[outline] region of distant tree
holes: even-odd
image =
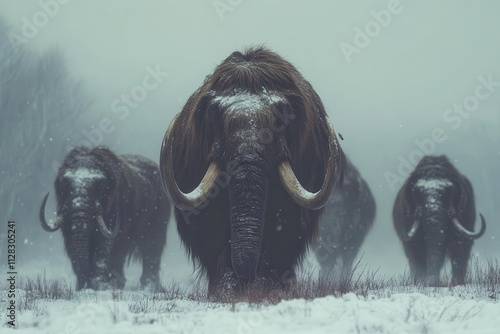
[[[0,219],[4,222],[10,218],[18,218],[18,236],[30,230],[38,232],[38,210],[43,194],[51,189],[55,175],[54,162],[61,161],[67,152],[67,148],[71,143],[71,136],[82,127],[76,125],[80,115],[90,107],[89,100],[83,96],[80,85],[69,76],[62,53],[56,49],[40,55],[26,49],[16,51],[10,44],[7,38],[7,28],[0,19],[0,181]],[[5,233],[4,229],[0,233]]]

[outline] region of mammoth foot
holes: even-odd
[[[241,289],[240,283],[234,271],[230,268],[226,267],[221,279],[216,283],[209,282],[209,289],[208,294],[209,300],[218,301],[228,301],[236,297],[238,293]]]

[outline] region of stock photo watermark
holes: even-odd
[[[243,0],[217,0],[212,2],[212,4],[218,16],[221,21],[224,21],[225,17],[225,13],[234,11],[235,8],[239,6],[243,3]]]
[[[347,63],[350,64],[354,55],[360,54],[362,50],[369,46],[373,40],[379,36],[383,29],[389,26],[395,16],[400,14],[404,8],[400,1],[401,0],[390,0],[387,4],[385,9],[382,9],[378,11],[371,11],[370,14],[373,19],[368,21],[361,27],[356,25],[353,29],[355,34],[351,43],[343,41],[339,44],[340,49]]]
[[[438,145],[444,143],[448,138],[446,130],[441,127],[436,127],[431,131],[429,136],[421,140],[417,139],[414,142],[417,147],[409,153],[408,157],[398,156],[399,165],[396,172],[388,171],[384,172],[384,178],[391,191],[395,191],[399,185],[403,184],[405,180],[424,156],[434,154]],[[467,96],[459,103],[454,104],[443,112],[442,118],[445,123],[450,126],[452,130],[456,130],[461,127],[464,119],[468,119],[473,113],[478,110],[482,102],[490,98],[500,85],[500,81],[494,81],[492,73],[485,78],[484,76],[478,76],[478,82],[473,93]]]
[[[45,27],[50,21],[52,19],[57,16],[61,9],[72,0],[41,0],[37,3],[40,9],[34,13],[29,17],[24,15],[21,19],[22,25],[18,33],[10,31],[7,36],[12,48],[17,52],[39,34],[39,31]]]
[[[143,78],[141,84],[135,86],[129,91],[122,94],[111,102],[110,107],[111,112],[119,121],[123,121],[129,117],[130,111],[136,109],[149,95],[153,91],[159,87],[170,74],[162,70],[158,64],[156,67],[146,66],[145,70],[146,74]],[[81,140],[77,145],[90,147],[97,146],[103,143],[105,136],[113,133],[116,129],[116,122],[110,117],[102,117],[97,124],[92,126],[88,129],[82,129],[81,133],[85,139]],[[59,162],[53,160],[52,168],[56,174],[60,166]],[[74,147],[68,145],[65,150],[68,152]]]
[[[16,292],[17,285],[16,248],[16,220],[8,220],[6,226],[6,238],[7,250],[5,254],[7,262],[7,280],[7,299],[6,316],[7,320],[6,323],[8,327],[16,328],[18,326],[17,317]]]

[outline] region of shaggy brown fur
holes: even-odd
[[[460,235],[451,224],[452,218],[456,217],[464,227],[470,231],[474,230],[476,215],[474,193],[470,181],[456,169],[445,155],[439,156],[425,156],[421,160],[400,190],[394,203],[393,214],[394,227],[398,235],[402,240],[403,246],[410,265],[411,274],[417,281],[432,284],[438,284],[440,271],[446,256],[450,257],[452,268],[453,282],[460,284],[464,283],[473,240]],[[422,221],[414,237],[410,240],[404,240],[416,219]],[[418,182],[424,185],[419,187]]]
[[[318,191],[322,185],[327,164],[329,143],[327,117],[324,107],[318,95],[292,64],[273,52],[262,47],[254,47],[243,52],[235,52],[225,59],[191,96],[180,113],[172,132],[175,139],[173,151],[173,166],[178,186],[184,192],[191,191],[198,185],[205,173],[210,162],[216,162],[222,170],[227,170],[229,165],[251,165],[256,168],[246,171],[255,178],[248,187],[255,186],[254,190],[263,196],[255,196],[265,200],[264,234],[258,275],[282,284],[286,277],[294,277],[294,269],[304,255],[308,244],[316,231],[321,210],[307,210],[299,206],[288,196],[279,180],[277,166],[281,161],[288,159],[301,184],[310,191]],[[176,209],[176,217],[180,236],[192,257],[208,275],[210,289],[219,286],[232,271],[230,245],[230,222],[231,200],[236,201],[228,187],[222,187],[219,194],[202,209],[198,208],[195,214]],[[223,98],[245,96],[258,101],[259,109],[252,105],[235,110],[234,104],[220,102]],[[336,154],[334,158],[336,183],[342,176],[344,157],[335,137]],[[268,132],[269,141],[253,138],[266,129],[283,129]],[[232,175],[229,183],[242,178],[243,175]],[[284,114],[289,116],[285,122],[278,116]],[[271,96],[276,99],[269,103]]]
[[[142,287],[158,284],[160,259],[166,242],[166,233],[170,212],[170,204],[161,186],[158,167],[155,163],[143,157],[135,155],[116,156],[109,148],[100,146],[95,148],[77,147],[69,152],[56,176],[55,186],[59,215],[63,217],[62,230],[66,250],[77,276],[77,289],[85,288],[102,289],[113,287],[122,289],[125,283],[124,272],[124,263],[127,258],[141,259],[143,262]],[[110,231],[119,222],[119,232],[115,238],[107,239],[98,231],[96,217],[101,214]]]

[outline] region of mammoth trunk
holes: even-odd
[[[68,239],[65,236],[66,242],[66,248],[72,263],[72,266],[77,277],[77,290],[84,289],[90,275],[90,264],[91,260],[90,243],[89,236],[90,238],[89,221],[78,219],[80,220],[73,220]]]
[[[424,213],[423,217],[424,225],[424,231],[426,247],[427,278],[427,284],[434,285],[438,284],[440,277],[440,271],[443,265],[445,256],[445,239],[446,219],[445,215],[438,212],[430,212],[428,213]]]
[[[231,258],[233,269],[239,280],[245,283],[250,282],[256,278],[262,244],[266,204],[268,185],[268,178],[262,167],[254,164],[242,164],[234,171],[229,184],[230,210],[231,234]]]

